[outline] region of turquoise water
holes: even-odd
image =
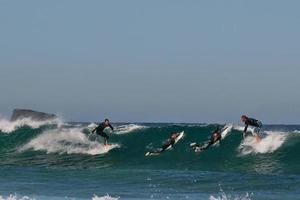
[[[0,194],[2,199],[22,199],[26,196],[30,199],[161,199],[285,199],[300,199],[300,131],[300,126],[271,125],[265,126],[264,131],[269,135],[259,144],[253,143],[253,138],[249,137],[243,140],[241,132],[242,127],[236,125],[218,145],[201,154],[193,152],[189,146],[190,142],[204,142],[209,136],[211,131],[216,128],[217,124],[114,124],[116,131],[110,138],[114,148],[110,149],[103,147],[101,139],[89,134],[93,124],[52,122],[36,123],[29,120],[12,123],[5,121],[0,121]],[[173,149],[158,156],[148,157],[143,156],[148,151],[160,147],[173,131],[177,132],[185,131],[184,138],[177,143]]]

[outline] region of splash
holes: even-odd
[[[242,195],[234,195],[226,194],[221,187],[222,186],[218,186],[220,187],[220,192],[219,192],[220,194],[216,197],[215,197],[211,195],[209,199],[210,200],[251,200],[251,197],[253,194],[250,195],[248,192],[246,194]]]
[[[100,197],[98,197],[97,195],[93,195],[95,196],[91,199],[93,200],[117,200],[120,198],[118,197],[112,197],[107,194],[107,195]]]
[[[216,197],[212,196],[210,196],[209,200],[251,200],[251,198],[249,194],[247,192],[246,195],[242,196],[237,196],[227,195],[224,193],[220,194],[222,195]]]
[[[44,125],[51,124],[56,124],[59,126],[61,126],[62,122],[61,120],[57,119],[42,121],[35,121],[30,118],[25,118],[14,121],[10,121],[6,119],[0,119],[0,131],[4,133],[10,133],[18,129],[19,128],[26,126],[30,127],[34,129],[38,128]]]
[[[118,144],[113,144],[109,146],[105,146],[97,141],[90,141],[86,135],[82,133],[80,128],[73,128],[69,129],[58,129],[45,131],[45,132],[33,139],[22,147],[21,146],[20,151],[24,151],[32,149],[36,151],[46,151],[49,155],[49,153],[70,154],[87,154],[92,155],[103,154],[108,152],[112,149],[120,147]]]
[[[272,153],[282,146],[282,145],[285,141],[288,135],[281,132],[272,132],[270,131],[265,133],[268,135],[259,142],[255,142],[257,141],[251,136],[246,137],[243,141],[239,147],[239,149],[242,155],[245,155],[255,153],[253,154],[262,153],[260,154],[267,153]]]
[[[13,194],[10,195],[6,197],[0,196],[0,200],[35,200],[33,198],[29,198],[28,196],[19,197],[16,195],[11,195]]]

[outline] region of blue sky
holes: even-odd
[[[300,25],[299,1],[175,1],[74,1],[15,1],[1,0],[0,5],[0,88],[1,92],[0,111],[2,115],[9,116],[14,107],[28,108],[61,114],[66,120],[83,121],[100,120],[105,117],[110,117],[112,121],[185,122],[238,122],[240,114],[246,113],[267,123],[300,123],[300,94],[299,89],[300,59]]]

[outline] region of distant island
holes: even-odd
[[[32,120],[39,121],[51,120],[57,118],[57,116],[53,114],[50,114],[42,112],[35,111],[27,109],[14,109],[11,117],[11,121],[14,121],[26,118],[31,118]]]

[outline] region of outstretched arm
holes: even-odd
[[[111,124],[107,125],[110,127],[113,132],[114,129]]]

